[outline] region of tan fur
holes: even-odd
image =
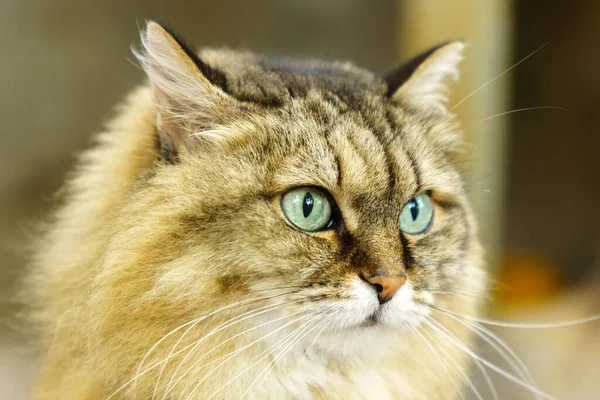
[[[37,253],[28,288],[33,298],[33,317],[42,329],[45,354],[35,392],[36,399],[144,399],[155,398],[240,398],[254,393],[257,398],[350,399],[449,399],[455,397],[468,367],[465,355],[419,321],[430,312],[419,300],[433,302],[466,315],[478,314],[478,297],[430,293],[436,289],[478,295],[484,291],[484,275],[476,230],[459,173],[452,164],[457,128],[454,118],[405,109],[381,97],[378,81],[365,71],[345,65],[344,73],[356,72],[375,92],[364,94],[364,106],[359,112],[316,86],[300,98],[279,90],[285,79],[266,72],[273,95],[285,99],[275,107],[239,100],[202,77],[181,86],[181,80],[199,72],[167,33],[151,23],[142,60],[151,83],[133,92],[93,148],[86,153],[68,184],[66,203],[59,209]],[[330,192],[342,213],[348,235],[332,230],[309,234],[290,227],[278,206],[278,197],[292,186],[316,185]],[[379,305],[360,275],[380,268],[406,271],[409,280],[388,306],[386,319],[371,327],[354,324],[351,318]],[[430,234],[407,238],[403,248],[397,223],[401,208],[417,191],[430,190],[436,203],[436,218]],[[156,129],[178,148],[175,163],[162,158]],[[466,328],[444,319],[444,323],[462,343],[472,344]],[[276,342],[301,327],[297,342],[283,355]],[[218,52],[206,57],[214,68],[232,55]],[[183,57],[183,61],[165,65],[151,54],[159,50],[164,57]],[[433,353],[421,334],[439,337],[433,346],[444,349],[440,355]],[[403,256],[409,251],[413,265],[404,265]],[[420,177],[416,177],[411,159],[417,161]],[[174,87],[166,78],[179,74]],[[438,359],[454,358],[455,365]]]

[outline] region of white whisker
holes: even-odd
[[[315,344],[320,335],[322,334],[325,329],[331,325],[331,321],[333,320],[333,315],[332,315],[325,320],[326,322],[321,330],[318,332],[313,341],[309,346],[305,352],[305,358],[309,357],[310,352]]]
[[[537,107],[529,107],[517,109],[512,110],[496,114],[482,119],[475,122],[475,124],[483,122],[502,116],[515,113],[534,110],[559,110],[569,112],[570,110],[562,107],[556,106],[539,106]]]
[[[460,367],[445,348],[438,342],[433,333],[425,330],[424,329],[423,333],[428,335],[437,345],[438,343],[439,348],[446,356],[452,363],[455,368],[476,396],[479,397],[479,396],[484,397],[476,390],[476,386],[469,376],[469,374],[462,372]],[[486,381],[493,395],[495,400],[497,400],[497,394],[493,385],[481,363],[475,360],[477,366],[486,378]],[[446,343],[450,343],[447,339],[443,337],[439,337]],[[446,332],[450,335],[452,333]]]
[[[316,324],[312,324],[319,316],[319,314],[306,323],[304,328],[300,331],[298,335],[290,340],[289,340],[287,345],[271,363],[267,365],[259,375],[255,379],[242,395],[240,399],[241,400],[248,394],[251,389],[256,383],[260,377],[264,375],[263,379],[261,381],[258,386],[260,386],[265,381],[269,374],[281,360],[291,349],[294,346],[298,343],[305,337],[320,326],[324,321],[318,322]],[[216,393],[215,393],[208,398],[211,399]]]
[[[489,375],[479,360],[473,359],[475,360],[473,360],[478,368],[481,372],[491,392],[494,399],[495,400],[499,400],[499,397],[494,385]],[[442,328],[448,335],[452,335],[452,333],[447,329],[440,324],[440,328]],[[449,340],[444,337],[440,337],[447,343],[450,343]]]
[[[475,298],[476,299],[481,299],[485,300],[489,298],[488,296],[484,295],[478,295],[475,293],[471,293],[459,291],[449,291],[431,290],[426,291],[429,293],[436,294],[447,294],[458,295]]]
[[[546,393],[534,386],[521,380],[494,364],[481,357],[455,338],[446,334],[445,332],[438,327],[440,323],[430,318],[426,318],[422,321],[441,335],[446,337],[458,348],[462,350],[474,359],[476,359],[492,370],[509,380],[523,387],[528,389],[533,393],[535,393],[544,398],[550,400],[558,400],[557,398]]]
[[[600,321],[600,314],[584,318],[574,320],[557,322],[537,323],[517,323],[481,318],[470,316],[462,315],[447,309],[428,303],[423,303],[440,311],[449,313],[458,317],[477,322],[482,324],[501,327],[524,329],[544,329],[568,327],[598,321]]]
[[[195,350],[205,339],[231,326],[246,320],[276,309],[281,308],[291,303],[282,303],[284,304],[269,305],[261,307],[257,309],[251,310],[240,315],[236,316],[221,324],[199,339],[194,343],[193,347],[180,362],[176,370],[177,371],[190,354],[192,354]],[[171,350],[162,367],[156,382],[153,397],[158,389],[162,374],[166,366],[168,361],[171,357],[173,352],[183,338],[195,325],[192,325],[182,336]]]
[[[153,345],[146,353],[139,364],[134,377],[130,379],[114,391],[106,400],[109,400],[129,385],[153,369],[162,364],[165,360],[161,360],[145,370],[140,372],[140,370],[147,358],[163,341],[176,332],[188,326],[199,322],[211,316],[229,309],[246,304],[252,304],[250,303],[270,299],[281,296],[281,294],[277,295],[258,298],[248,299],[225,306],[208,314],[192,320],[185,323],[172,330],[166,334]],[[185,350],[185,348],[170,356],[173,357]]]
[[[192,364],[173,384],[174,379],[183,363],[188,356],[194,352],[195,346],[180,363],[174,373],[166,388],[165,396],[186,376],[197,366],[197,364],[220,347],[230,341],[251,331],[259,329],[265,326],[284,319],[303,313],[303,311],[297,311],[299,312],[292,313],[253,327],[246,330],[231,337],[215,346]],[[238,354],[258,341],[256,341],[233,352],[229,353],[201,366],[197,369],[203,368],[225,358],[233,353]],[[290,324],[302,318],[292,320]],[[262,340],[269,335],[263,337],[258,340]],[[284,327],[289,325],[287,323]]]
[[[478,92],[503,76],[535,54],[545,47],[550,42],[547,42],[541,46],[519,61],[498,75],[494,78],[490,80],[476,89],[453,106],[451,110],[453,110],[463,103]]]
[[[199,388],[202,383],[218,369],[242,351],[259,342],[264,340],[267,337],[277,332],[298,320],[309,317],[309,315],[304,315],[294,320],[289,322],[281,327],[253,342],[236,351],[233,355],[230,356],[214,368],[197,383],[189,394],[186,400],[190,399],[195,391]],[[237,375],[229,382],[225,386],[229,384],[251,368],[257,364],[263,359],[267,357],[270,353],[267,351],[264,352],[268,353],[262,358],[254,364],[247,368],[243,371]],[[286,339],[290,335],[284,337],[280,342]],[[203,368],[204,366],[199,367]],[[309,322],[313,320],[309,320]]]
[[[463,393],[461,388],[457,385],[455,381],[443,362],[439,354],[421,332],[417,328],[413,327],[413,329],[421,338],[426,344],[434,355],[444,370],[446,374],[455,388],[462,399],[466,400]],[[476,390],[474,392],[479,399],[481,399],[481,397]]]
[[[489,330],[475,323],[468,324],[473,327],[477,332],[477,334],[481,337],[497,351],[517,373],[522,374],[521,379],[528,381],[535,386],[536,384],[527,366],[515,352],[498,336]],[[509,358],[512,357],[512,360]]]
[[[494,384],[485,368],[479,360],[474,360],[478,368],[482,374],[491,393],[494,400],[499,400],[499,396]]]
[[[515,352],[500,338],[492,332],[475,322],[464,321],[457,316],[443,311],[440,311],[473,331],[501,355],[513,370],[518,374],[520,379],[536,386],[536,384],[529,370],[525,364]],[[449,331],[445,329],[447,333]]]
[[[281,308],[290,303],[285,303],[281,304],[272,304],[260,307],[257,309],[251,310],[239,315],[237,315],[222,323],[192,344],[192,348],[183,358],[176,367],[174,374],[176,374],[181,366],[189,356],[195,352],[196,348],[205,340],[211,336],[231,326],[239,323],[248,319],[253,318],[266,312]],[[157,386],[162,374],[162,369],[156,384]],[[166,360],[170,359],[173,349]],[[175,345],[175,347],[179,344],[179,340]],[[163,370],[166,365],[166,363],[164,363]],[[186,331],[184,335],[188,332]]]

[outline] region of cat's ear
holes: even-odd
[[[143,51],[136,54],[150,81],[158,111],[156,125],[159,135],[162,153],[165,158],[174,159],[177,154],[177,149],[182,146],[193,148],[198,141],[197,137],[204,131],[211,130],[218,121],[229,98],[220,87],[225,84],[225,77],[205,63],[179,39],[166,28],[150,20],[141,35]]]
[[[459,41],[442,43],[422,53],[406,63],[393,70],[384,76],[388,89],[387,93],[389,98],[413,109],[434,112],[438,110],[446,113],[446,105],[449,93],[459,78],[458,64],[462,61],[462,55],[465,44]]]

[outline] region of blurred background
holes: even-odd
[[[0,142],[0,399],[26,399],[35,368],[35,349],[29,349],[14,327],[15,310],[8,300],[24,268],[29,228],[45,216],[77,152],[84,149],[123,96],[144,79],[130,52],[130,45],[138,43],[138,30],[149,17],[165,22],[195,45],[239,47],[292,56],[352,60],[377,72],[383,72],[439,41],[459,38],[469,41],[462,81],[455,91],[452,104],[463,119],[470,144],[466,162],[472,170],[470,186],[488,256],[489,266],[497,282],[489,306],[489,317],[507,321],[565,321],[600,313],[600,213],[595,207],[600,197],[600,53],[598,49],[600,5],[597,1],[530,0],[526,1],[330,0],[187,1],[129,0],[0,0]],[[600,399],[600,322],[571,327],[548,329],[495,329],[498,334],[521,356],[542,390],[563,399]],[[535,399],[531,393],[490,371],[502,399]],[[485,357],[509,368],[489,345],[478,350]],[[491,398],[479,376],[473,372],[485,398]]]

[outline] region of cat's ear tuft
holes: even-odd
[[[463,58],[464,43],[460,41],[453,41],[440,44],[422,53],[406,63],[393,70],[384,76],[388,89],[388,97],[394,101],[417,110],[446,112],[446,105],[449,93],[460,77],[458,66]]]
[[[208,66],[178,38],[166,28],[153,21],[149,21],[141,36],[143,48],[141,53],[135,53],[150,81],[158,111],[156,124],[161,144],[161,152],[166,158],[175,159],[177,150],[184,146],[192,149],[198,142],[196,138],[202,131],[211,129],[218,120],[219,110],[227,96],[219,86],[225,84],[224,76]]]

